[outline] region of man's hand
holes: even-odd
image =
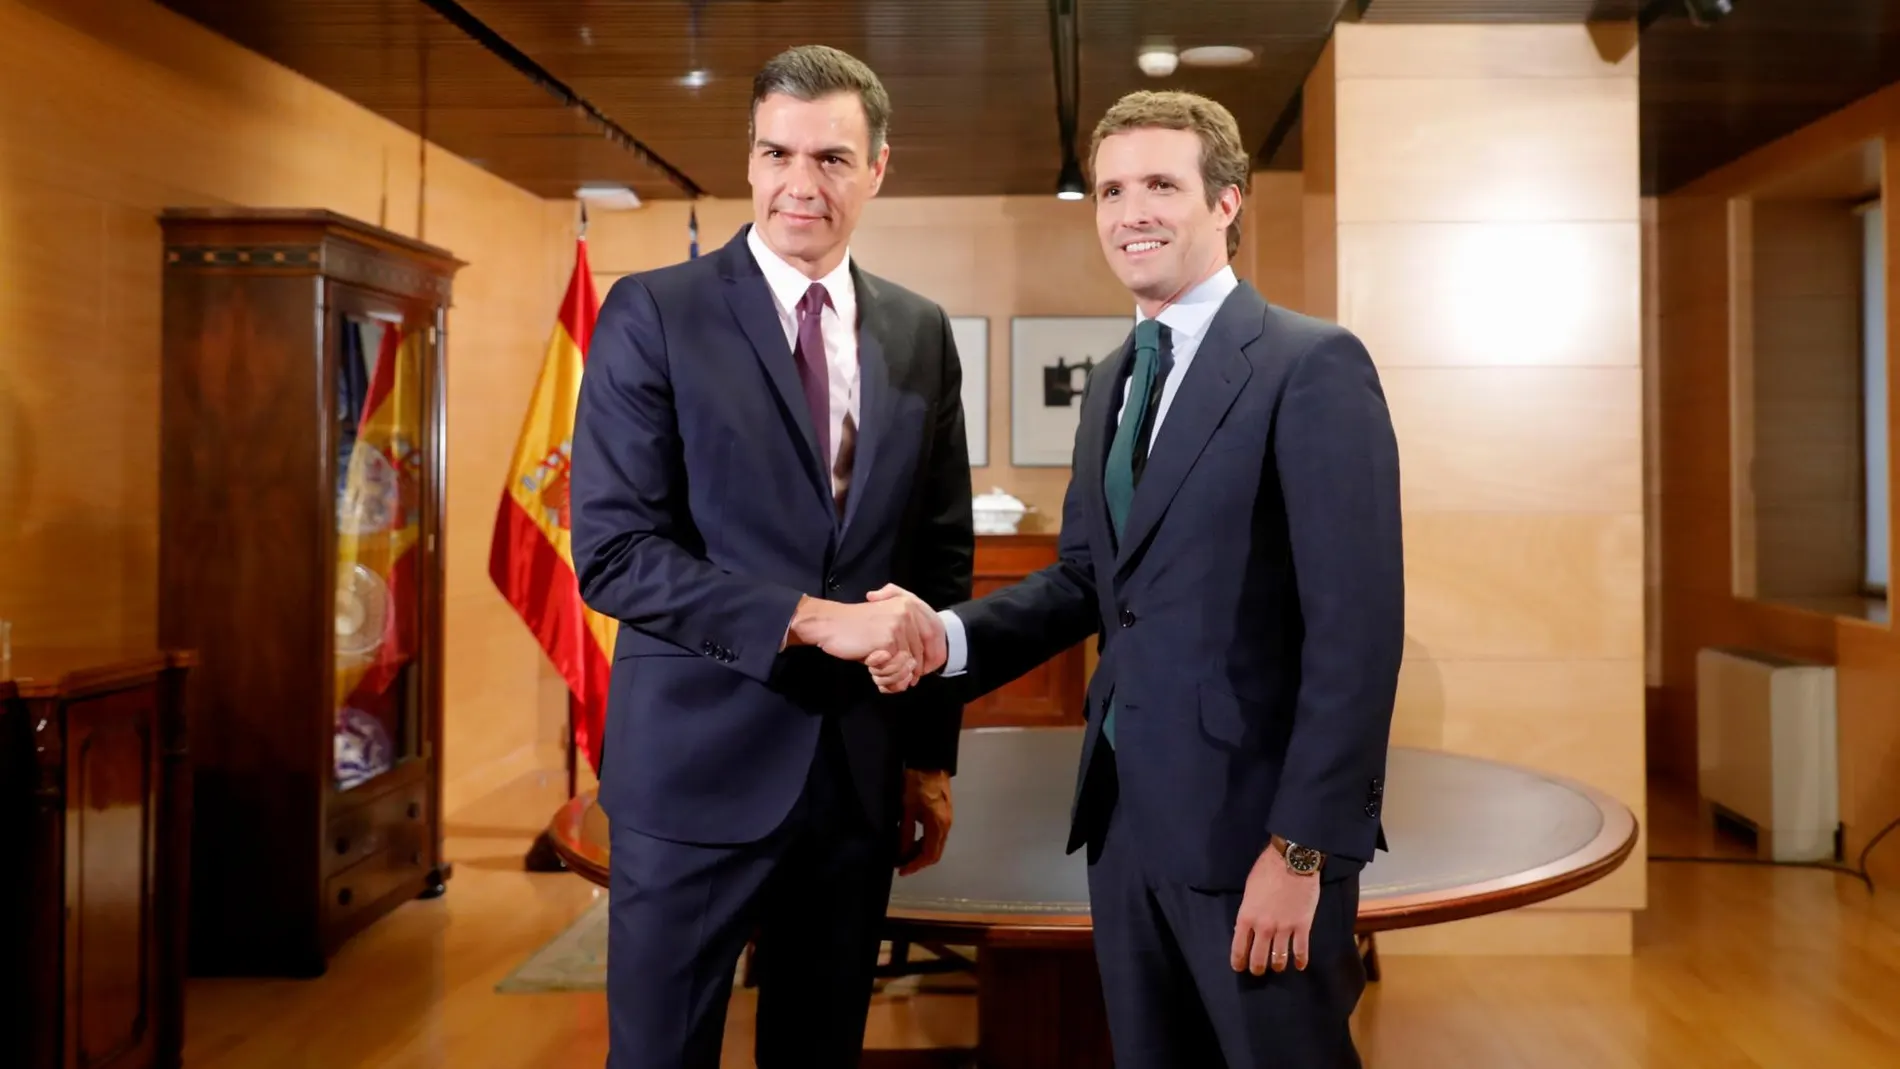
[[[941,771],[906,770],[899,875],[907,876],[935,864],[941,858],[953,818],[949,773]]]
[[[880,690],[885,693],[896,693],[913,686],[925,676],[940,669],[947,659],[947,647],[942,621],[925,601],[892,583],[866,595],[869,602],[904,606],[921,640],[919,652],[907,657],[903,651],[881,651],[866,657],[865,662]]]
[[[860,663],[875,653],[912,661],[922,661],[926,644],[914,615],[902,601],[890,600],[850,604],[806,597],[800,600],[787,635],[787,645],[818,646],[831,656]],[[937,645],[942,646],[941,629],[938,625]]]
[[[1259,857],[1247,878],[1238,914],[1229,960],[1234,971],[1262,975],[1269,968],[1276,972],[1284,971],[1290,960],[1295,968],[1303,971],[1308,961],[1310,932],[1320,892],[1320,875],[1301,876],[1289,871],[1284,856],[1271,844]]]

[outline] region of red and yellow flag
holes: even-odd
[[[384,322],[346,470],[338,527],[338,627],[335,692],[340,710],[355,709],[379,718],[386,712],[387,690],[416,651],[418,616],[415,548],[419,539],[422,483],[420,337]]]
[[[497,515],[491,547],[490,575],[502,594],[519,613],[566,682],[573,698],[575,742],[598,774],[612,654],[618,623],[587,608],[581,599],[571,553],[569,499],[569,465],[580,384],[597,310],[584,236],[577,241],[574,268],[518,440]]]

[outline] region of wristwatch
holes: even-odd
[[[1308,878],[1319,873],[1324,863],[1326,855],[1318,849],[1297,844],[1275,835],[1271,839],[1272,844],[1285,858],[1288,870],[1291,874]]]

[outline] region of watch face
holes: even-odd
[[[1320,867],[1322,856],[1318,850],[1308,847],[1289,845],[1286,854],[1289,865],[1296,871],[1302,873],[1308,873],[1316,871]]]

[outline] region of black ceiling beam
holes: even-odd
[[[1079,162],[1076,140],[1079,123],[1080,74],[1078,0],[1048,0],[1050,24],[1050,47],[1054,74],[1058,133],[1061,146],[1060,175],[1066,177],[1072,165]]]
[[[1304,83],[1311,75],[1339,23],[1358,21],[1373,0],[1341,0],[1311,62],[1301,76],[1300,84],[1283,105],[1253,157],[1258,165],[1268,169],[1274,169],[1274,162],[1294,131],[1302,129]],[[1297,163],[1293,170],[1304,166],[1303,152],[1295,156]],[[1303,146],[1295,146],[1296,151]]]
[[[1257,163],[1269,169],[1294,130],[1300,128],[1303,117],[1303,100],[1304,88],[1303,84],[1292,95],[1275,119],[1255,157]]]
[[[649,166],[659,171],[690,197],[696,199],[706,195],[701,187],[535,61],[510,43],[454,0],[421,0],[428,6],[470,37],[567,106],[576,109],[604,132],[608,139],[628,150]]]

